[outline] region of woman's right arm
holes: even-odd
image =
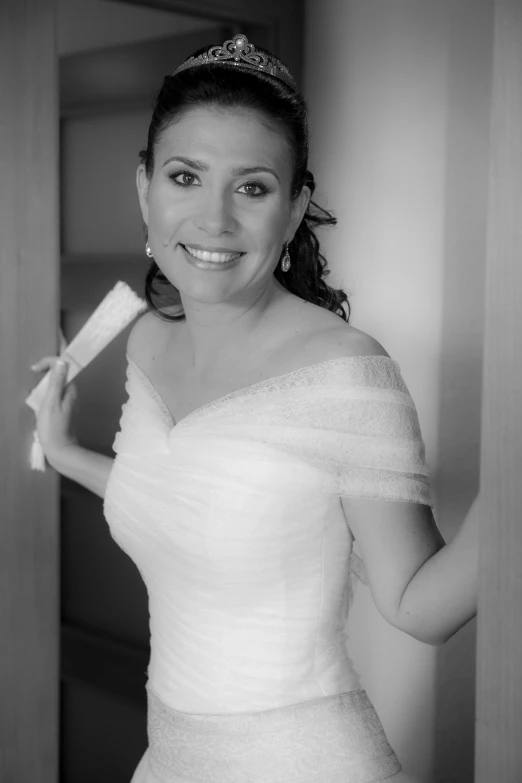
[[[100,497],[104,497],[110,472],[113,464],[113,458],[81,447],[71,429],[71,421],[77,394],[75,385],[72,383],[65,387],[66,365],[55,357],[45,357],[32,367],[33,371],[51,370],[50,379],[47,391],[37,415],[37,430],[39,439],[47,461],[56,471],[80,484]]]
[[[78,444],[73,443],[63,449],[53,457],[46,455],[47,460],[52,467],[62,475],[80,484],[98,496],[104,498],[109,476],[114,459],[100,453],[86,449]]]

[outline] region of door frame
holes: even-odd
[[[58,114],[54,0],[2,0],[0,7],[0,283],[0,426],[2,441],[0,457],[0,626],[2,665],[0,669],[0,780],[7,782],[55,783],[58,778],[59,662],[59,509],[57,476],[53,471],[34,473],[28,464],[35,416],[23,401],[36,382],[29,366],[44,355],[57,352],[59,303],[58,260]]]
[[[493,4],[493,50],[490,136],[488,230],[485,290],[485,320],[482,388],[480,507],[481,520],[477,638],[475,745],[475,783],[510,783],[520,779],[522,766],[522,677],[521,663],[522,641],[522,530],[520,504],[520,479],[522,474],[522,351],[520,347],[522,328],[522,266],[520,259],[522,244],[522,78],[522,4],[517,0],[496,0]]]

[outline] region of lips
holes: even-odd
[[[242,252],[234,251],[221,248],[205,249],[195,246],[182,244],[182,247],[193,257],[208,263],[225,263],[238,258],[245,253]]]

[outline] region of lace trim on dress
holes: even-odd
[[[280,391],[307,383],[316,385],[322,376],[327,378],[329,369],[338,363],[350,363],[351,368],[357,373],[359,364],[359,372],[367,365],[386,363],[391,363],[396,371],[390,377],[400,377],[400,371],[398,363],[389,357],[379,355],[365,356],[339,357],[302,367],[290,372],[274,376],[233,391],[199,407],[176,422],[164,401],[152,382],[143,370],[127,355],[128,366],[136,371],[148,387],[156,400],[163,413],[167,415],[173,425],[210,413],[220,407],[224,403],[246,395],[270,394],[274,391]],[[408,393],[404,383],[402,391]]]
[[[370,356],[339,357],[303,367],[287,373],[269,378],[231,392],[211,402],[199,407],[187,416],[180,420],[184,422],[190,419],[199,418],[211,413],[222,406],[226,402],[235,400],[246,395],[251,396],[268,396],[275,392],[282,392],[288,389],[301,386],[316,386],[322,383],[331,383],[332,375],[338,365],[342,368],[348,363],[351,377],[355,386],[358,378],[362,379],[373,365],[379,366],[391,363],[397,371],[399,365],[391,357],[379,356]]]
[[[136,379],[156,408],[175,449],[177,438],[194,430],[194,437],[238,437],[274,447],[318,469],[324,478],[324,491],[344,496],[415,502],[433,506],[429,481],[430,471],[425,458],[425,448],[414,402],[402,377],[397,362],[383,355],[357,357],[340,357],[267,379],[230,393],[193,411],[174,426],[168,408],[145,374],[130,359],[128,373],[129,402],[133,394],[132,380]],[[124,414],[135,418],[137,427],[142,414],[139,407],[133,412],[131,408]],[[115,449],[121,448],[122,437],[116,436]],[[203,433],[197,431],[201,424],[205,428]]]
[[[129,376],[129,369],[134,372],[140,378],[142,383],[146,386],[151,396],[157,404],[160,413],[164,422],[171,426],[175,426],[175,422],[170,412],[163,399],[144,371],[127,355],[128,367],[127,372],[127,376]]]
[[[402,767],[389,742],[373,705],[364,690],[353,691],[298,704],[256,713],[237,713],[213,715],[183,713],[166,706],[148,687],[148,713],[149,765],[154,775],[164,783],[374,783],[401,771]]]

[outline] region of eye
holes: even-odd
[[[239,187],[237,192],[244,192],[244,194],[251,198],[257,198],[266,195],[269,191],[267,187],[263,184],[258,182],[248,182]],[[240,191],[243,187],[244,191]]]
[[[177,185],[181,187],[188,187],[194,184],[197,178],[196,175],[189,171],[185,170],[169,173],[169,178]]]

